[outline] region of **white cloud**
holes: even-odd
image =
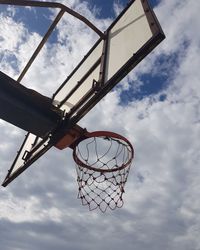
[[[118,1],[120,0],[114,2],[114,11],[116,16],[118,16],[120,14],[124,7],[125,6],[121,5],[123,4]]]

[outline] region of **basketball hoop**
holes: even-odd
[[[81,201],[83,205],[88,205],[90,211],[98,208],[104,213],[108,207],[113,210],[117,207],[123,207],[123,201],[122,197],[124,192],[124,187],[127,180],[134,154],[133,148],[130,142],[122,136],[118,134],[106,131],[96,131],[98,132],[86,133],[83,138],[82,136],[75,145],[73,151],[73,157],[76,164],[78,187],[79,185],[78,197]]]

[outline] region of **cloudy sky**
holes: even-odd
[[[200,171],[199,167],[200,157],[200,85],[199,81],[200,77],[200,35],[199,31],[200,23],[200,1],[196,0],[150,0],[167,38],[141,63],[131,73],[127,79],[104,98],[80,124],[90,130],[110,130],[124,135],[133,143],[135,150],[135,157],[126,188],[123,208],[103,214],[96,210],[89,212],[87,207],[82,206],[77,198],[76,174],[70,150],[61,151],[52,149],[32,167],[6,188],[0,187],[0,248],[5,250],[68,249],[89,249],[160,250],[200,250],[199,234],[200,230]],[[25,86],[30,87],[50,96],[81,59],[98,37],[73,18],[65,15],[56,31],[22,82]],[[55,15],[53,10],[37,10],[33,8],[14,8],[5,6],[0,8],[0,70],[16,79],[23,68]],[[100,29],[104,31],[128,1],[98,0],[63,0],[62,2],[85,16]],[[0,178],[2,182],[26,133],[0,119],[1,132],[0,137]]]

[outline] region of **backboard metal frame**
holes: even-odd
[[[38,141],[40,143],[34,143],[24,159],[24,163],[16,171],[12,171],[15,163],[24,148],[22,146],[17,156],[2,185],[5,187],[52,147],[58,143],[68,131],[76,125],[107,93],[111,91],[116,84],[120,81],[145,57],[165,38],[165,36],[155,15],[147,0],[130,0],[127,6],[117,18],[109,27],[106,32],[103,33],[87,20],[78,14],[78,18],[83,21],[101,37],[99,39],[68,77],[61,85],[55,93],[53,94],[52,101],[56,101],[55,97],[62,89],[92,53],[96,49],[99,44],[103,42],[103,48],[100,56],[91,67],[87,70],[83,76],[64,98],[56,106],[62,110],[62,107],[68,100],[80,87],[91,73],[98,67],[100,67],[99,79],[94,79],[91,88],[84,95],[65,115],[60,123],[60,125],[53,130],[44,138]],[[150,27],[153,36],[135,53],[131,57],[110,79],[106,81],[106,74],[107,52],[109,44],[109,33],[115,25],[135,1],[141,1],[142,6]],[[77,13],[62,5],[57,3],[41,2],[36,1],[8,0],[1,1],[0,3],[7,4],[24,5],[22,6],[52,7],[61,8],[61,10],[46,34],[30,60],[18,79],[20,81],[23,77],[46,41],[52,31],[61,18],[65,11],[77,17]],[[25,139],[25,143],[29,134]]]

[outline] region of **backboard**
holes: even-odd
[[[163,40],[164,35],[152,10],[146,0],[131,0],[127,7],[111,25],[105,33],[105,39],[99,39],[94,46],[71,74],[56,92],[54,95],[54,101],[59,102],[59,107],[71,115],[74,116],[82,113],[81,108],[86,109],[85,105],[95,94],[95,100],[101,98],[138,64],[154,47]]]
[[[99,39],[87,54],[53,95],[52,102],[56,107],[63,111],[63,116],[59,127],[55,127],[50,133],[43,138],[37,136],[30,133],[26,136],[25,140],[17,156],[2,185],[6,186],[41,156],[48,150],[59,142],[98,102],[109,92],[146,56],[165,38],[164,34],[154,13],[147,0],[132,0],[128,2],[127,6],[104,33],[90,26],[100,37]],[[40,7],[40,4],[44,5],[45,2],[31,1],[3,1],[4,4],[11,4],[15,2],[19,4]],[[61,8],[61,12],[66,9],[61,5],[56,4],[57,7]],[[62,12],[58,19],[56,23],[62,18]],[[25,71],[27,71],[31,63],[30,62]],[[36,53],[31,59],[34,60]]]

